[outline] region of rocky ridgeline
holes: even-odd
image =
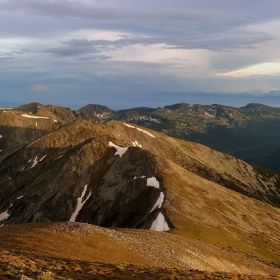
[[[75,237],[94,237],[96,233],[104,235],[106,240],[112,240],[130,249],[137,255],[147,258],[152,266],[163,268],[170,267],[176,267],[185,270],[207,271],[213,273],[219,268],[222,271],[233,272],[240,275],[238,279],[243,279],[241,274],[247,274],[248,279],[258,279],[257,274],[254,278],[251,274],[256,274],[263,271],[269,270],[275,274],[277,270],[268,267],[268,266],[256,257],[252,262],[252,256],[235,251],[230,248],[216,248],[216,246],[206,244],[199,242],[190,242],[182,237],[172,235],[167,233],[130,229],[114,229],[104,228],[84,223],[58,223],[48,226],[47,229],[58,232],[74,234]],[[278,279],[273,277],[263,279]],[[230,259],[229,256],[231,256],[231,261],[226,261]],[[219,253],[217,255],[217,249]]]
[[[175,254],[175,249],[172,243],[166,244],[145,238],[136,237],[132,232],[125,232],[122,230],[105,228],[85,223],[80,223],[76,222],[74,223],[58,223],[50,225],[47,229],[57,232],[68,233],[74,234],[76,236],[81,236],[86,237],[93,236],[97,233],[100,233],[113,240],[127,247],[142,256],[149,259],[155,265],[159,267],[167,267],[171,262],[183,268],[189,269],[190,267],[181,260],[183,259],[181,255]]]

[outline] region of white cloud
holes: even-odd
[[[260,63],[262,64],[258,64],[254,65],[244,68],[233,71],[220,74],[218,75],[223,76],[224,76],[237,77],[235,78],[241,77],[245,77],[259,75],[279,75],[280,71],[280,63]]]
[[[37,85],[33,85],[28,88],[34,91],[46,91],[50,89],[51,88],[47,85],[43,85],[39,84]]]

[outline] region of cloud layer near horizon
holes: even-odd
[[[10,1],[0,1],[0,26],[1,100],[24,102],[36,101],[76,107],[89,103],[100,103],[115,108],[138,106],[153,106],[158,101],[158,106],[188,100],[188,94],[196,92],[235,95],[246,92],[258,96],[280,88],[280,57],[278,49],[280,42],[280,18],[279,14],[280,2],[275,1],[191,1],[67,1]]]

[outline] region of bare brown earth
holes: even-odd
[[[55,224],[27,224],[8,226],[0,228],[1,237],[0,242],[0,279],[18,279],[22,275],[29,277],[25,279],[156,279],[280,279],[277,275],[280,275],[280,267],[253,256],[220,244],[214,245],[208,244],[201,240],[178,236],[176,230],[168,233],[163,233],[144,230],[120,229],[108,229],[81,223],[57,223]]]

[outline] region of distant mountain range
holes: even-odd
[[[181,103],[161,108],[135,108],[131,109],[114,111],[106,107],[97,105],[88,105],[78,110],[91,116],[96,116],[106,120],[112,119],[125,121],[140,125],[166,134],[170,136],[203,144],[220,151],[227,153],[244,160],[249,163],[259,165],[275,171],[280,172],[280,161],[278,156],[280,149],[280,108],[276,108],[254,103],[249,104],[244,107],[238,108],[216,104],[210,105],[205,105]],[[280,94],[280,91],[274,91],[270,94]]]
[[[244,107],[238,108],[215,104],[211,105],[205,105],[181,103],[169,106],[154,108],[150,108],[142,107],[115,111],[105,106],[90,104],[78,110],[50,105],[44,105],[37,103],[31,103],[17,108],[27,113],[42,114],[55,118],[62,124],[78,118],[83,118],[98,123],[102,123],[111,120],[120,120],[147,127],[170,136],[185,140],[201,143],[219,151],[227,153],[239,158],[251,164],[255,164],[275,171],[280,172],[280,161],[278,156],[280,149],[280,108],[276,108],[254,103],[249,104]],[[0,153],[0,160],[10,153],[7,150]],[[16,141],[20,148],[20,142],[27,143],[21,139],[10,139],[10,141]],[[280,91],[273,91],[273,94],[278,94]],[[44,133],[43,131],[39,132],[37,128],[37,133]],[[0,140],[0,150],[1,148],[1,138]]]
[[[223,149],[234,149],[235,154],[243,149],[248,155],[249,144],[253,147],[271,147],[263,143],[276,141],[278,123],[280,124],[280,109],[254,104],[239,109],[218,105],[206,106],[181,103],[156,109],[144,108],[116,111],[100,105],[88,105],[76,111],[58,106],[32,103],[17,108],[0,110],[0,220],[1,232],[6,236],[8,228],[17,232],[19,228],[12,224],[40,223],[38,231],[31,229],[33,236],[51,235],[49,228],[53,222],[67,222],[68,226],[60,236],[66,240],[65,231],[72,230],[71,224],[77,222],[87,223],[108,228],[148,229],[163,232],[168,231],[172,240],[172,246],[178,247],[178,258],[174,252],[174,258],[180,267],[210,271],[220,270],[232,273],[268,275],[280,275],[280,174],[266,169],[249,164],[228,154],[220,152],[201,144],[182,140],[188,137],[207,140]],[[189,252],[181,248],[184,241],[190,244],[202,243],[196,249],[200,260],[195,263],[188,256]],[[11,234],[0,243],[2,248],[9,247],[17,238]],[[135,230],[131,234],[134,243],[144,234]],[[113,247],[102,243],[101,249],[110,253]],[[157,243],[156,235],[150,234],[146,241]],[[20,235],[28,244],[28,235],[16,233]],[[162,243],[162,251],[167,250],[168,244]],[[117,260],[124,251],[115,252]],[[121,232],[117,240],[125,240]],[[155,266],[160,267],[160,262],[154,262]],[[22,232],[27,232],[23,225]],[[270,131],[270,138],[266,135]]]

